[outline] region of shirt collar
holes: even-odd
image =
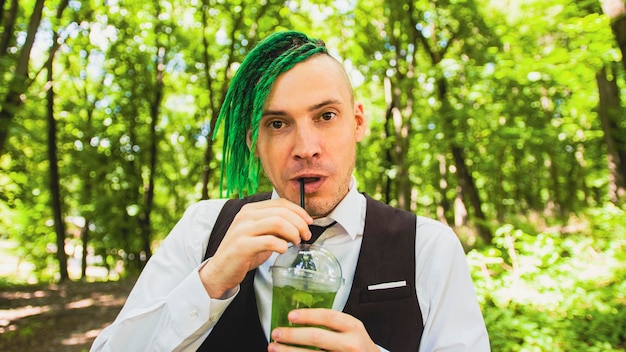
[[[357,191],[357,182],[354,176],[352,175],[348,193],[328,216],[314,220],[314,224],[322,226],[328,225],[334,221],[341,225],[349,236],[354,239],[359,235],[363,234],[365,218],[365,210],[366,204],[365,197]],[[275,190],[272,191],[272,199],[279,198]]]

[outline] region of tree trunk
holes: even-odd
[[[602,10],[611,20],[611,27],[616,39],[618,45],[622,53],[622,64],[624,69],[626,70],[626,5],[624,0],[600,0]]]
[[[447,93],[447,82],[442,74],[437,80],[436,85],[438,98],[442,104],[439,110],[442,121],[442,128],[446,139],[449,143],[457,169],[459,180],[459,184],[462,188],[462,195],[468,197],[474,211],[476,226],[480,237],[489,244],[492,240],[492,236],[491,232],[487,226],[485,216],[481,208],[481,201],[471,174],[468,170],[466,165],[464,151],[455,141],[457,127],[454,126],[450,113],[452,109],[448,100]],[[455,40],[451,39],[445,46],[441,47],[439,41],[432,41],[432,38],[437,38],[436,34],[431,37],[427,38],[421,30],[414,26],[411,31],[417,42],[421,43],[423,48],[430,59],[433,67],[439,66],[445,56],[447,50],[451,47]],[[409,12],[413,13],[412,9],[413,5],[409,2]]]
[[[400,93],[402,89],[394,85],[390,79],[385,78],[385,98],[386,102],[385,125],[385,133],[387,138],[390,138],[390,144],[385,146],[385,154],[387,162],[386,170],[393,170],[393,176],[387,175],[386,200],[387,204],[394,198],[397,202],[396,207],[409,211],[411,211],[411,183],[409,177],[408,166],[406,161],[409,150],[410,129],[411,130],[409,118],[412,114],[412,99],[408,99],[400,109]],[[396,82],[402,82],[403,80],[401,73],[396,72]]]
[[[83,228],[81,230],[80,237],[83,248],[83,252],[81,266],[81,280],[86,282],[87,278],[86,268],[87,270],[87,261],[88,249],[90,238],[89,234],[90,218],[85,210],[83,205],[83,209],[81,212],[85,220]],[[82,168],[82,176],[81,176],[83,183],[81,200],[83,204],[87,203],[92,199],[93,187],[91,172],[93,170],[89,167]],[[87,122],[82,140],[85,147],[84,152],[88,152],[87,157],[95,157],[91,149],[90,141],[93,136],[93,104],[87,110]],[[88,102],[88,94],[84,94],[85,101]]]
[[[407,156],[409,152],[410,126],[410,122],[408,118],[412,115],[411,99],[408,100],[403,111],[396,109],[392,109],[393,122],[395,133],[395,140],[394,153],[396,161],[395,166],[397,169],[396,175],[397,193],[397,207],[411,212],[411,183],[409,176],[407,161]]]
[[[492,239],[492,235],[490,230],[486,224],[486,218],[482,210],[482,204],[476,187],[473,179],[466,165],[464,153],[461,147],[452,145],[452,152],[457,169],[459,179],[459,183],[462,188],[463,194],[468,198],[473,209],[476,220],[476,226],[480,236],[486,243],[491,243]]]
[[[620,119],[624,119],[621,110],[612,113],[609,102],[608,121],[611,132],[609,138],[613,138],[615,151],[619,158],[615,158],[615,155],[609,157],[614,159],[609,161],[609,167],[616,167],[616,172],[620,174],[615,180],[616,184],[613,192],[617,192],[617,197],[623,197],[625,193],[624,189],[626,181],[626,130],[620,126]],[[602,11],[610,17],[611,21],[611,27],[622,55],[622,65],[624,70],[626,70],[626,3],[622,0],[601,0]],[[614,80],[611,82],[607,82],[606,89],[608,89],[605,93],[614,95],[620,108],[621,104],[616,84]],[[602,73],[606,78],[606,72]],[[611,166],[611,162],[616,165]],[[602,101],[600,104],[602,109]]]
[[[409,175],[409,166],[407,159],[409,153],[412,128],[410,119],[414,110],[414,103],[412,94],[402,94],[413,91],[416,84],[415,75],[415,64],[418,60],[414,49],[403,50],[403,45],[404,38],[397,34],[393,34],[390,38],[391,45],[395,48],[394,54],[396,62],[404,62],[406,65],[399,65],[393,72],[393,76],[384,78],[384,90],[386,105],[386,114],[385,129],[387,136],[392,138],[385,147],[386,156],[392,161],[387,170],[393,170],[394,175],[387,178],[391,184],[387,187],[389,191],[388,203],[395,198],[397,202],[396,207],[406,210],[411,212],[412,185]],[[401,18],[391,17],[391,23],[402,22]],[[412,41],[417,40],[412,37]],[[392,29],[391,33],[395,33]]]
[[[50,86],[47,95],[48,142],[48,155],[49,163],[51,203],[53,213],[54,225],[56,236],[57,253],[56,257],[59,265],[60,281],[63,282],[69,279],[67,268],[67,258],[64,247],[66,238],[65,227],[62,214],[62,205],[60,191],[60,180],[58,166],[56,139],[56,122],[53,109],[54,105],[54,94],[52,86]],[[48,76],[48,82],[52,83],[51,73]],[[51,66],[49,69],[51,71]]]
[[[454,225],[458,227],[467,225],[468,212],[464,202],[463,201],[463,188],[459,185],[456,190],[456,194],[454,202]]]
[[[158,50],[155,62],[156,69],[155,86],[155,95],[150,107],[150,113],[151,119],[150,124],[149,159],[149,163],[148,167],[149,171],[148,179],[144,186],[144,204],[143,211],[139,218],[139,223],[142,241],[142,249],[146,256],[146,260],[150,258],[152,254],[151,247],[151,214],[154,202],[155,175],[156,171],[158,148],[158,142],[157,127],[160,116],[160,110],[163,94],[163,83],[165,48],[157,43]],[[155,33],[158,38],[159,27],[157,24]],[[144,266],[146,262],[140,260],[140,267]],[[160,14],[160,8],[158,9],[156,19]]]
[[[209,199],[208,185],[213,175],[214,170],[210,164],[214,157],[213,146],[214,145],[212,135],[217,127],[216,125],[219,113],[219,106],[213,103],[214,102],[213,91],[213,80],[210,72],[211,64],[209,56],[209,49],[210,45],[205,34],[207,31],[206,27],[209,21],[208,16],[209,5],[206,0],[201,11],[202,15],[203,30],[202,32],[204,73],[206,78],[206,89],[209,95],[209,110],[211,113],[211,118],[209,124],[209,134],[207,140],[207,144],[204,155],[202,173],[202,181],[201,198],[202,200]]]
[[[26,90],[29,83],[28,74],[28,70],[30,59],[30,55],[35,39],[39,25],[41,21],[44,1],[38,0],[35,3],[28,27],[25,41],[22,47],[18,61],[12,79],[8,86],[8,91],[1,106],[0,113],[0,155],[3,151],[5,142],[9,134],[11,122],[18,109],[23,103],[21,96]]]
[[[64,282],[69,279],[67,267],[67,257],[65,250],[66,229],[62,214],[63,204],[60,189],[60,181],[57,151],[57,126],[54,114],[54,98],[55,100],[54,88],[53,67],[54,57],[59,45],[57,41],[58,39],[58,31],[54,33],[48,59],[46,63],[47,77],[47,89],[46,97],[47,103],[48,137],[47,141],[48,145],[48,158],[49,162],[51,203],[53,215],[56,238],[57,251],[56,256],[59,264],[60,282]],[[68,1],[63,1],[57,11],[57,20],[61,18],[62,13],[68,4]]]
[[[615,79],[610,80],[607,76],[605,68],[596,74],[599,96],[599,107],[598,112],[604,134],[604,138],[607,149],[607,154],[609,174],[608,196],[611,202],[617,203],[620,198],[624,196],[626,175],[624,168],[626,164],[626,154],[620,148],[620,134],[618,121],[621,116],[621,104],[618,87]]]
[[[83,243],[81,263],[81,281],[87,281],[87,272],[86,274],[87,265],[88,247],[87,247],[89,240],[89,226],[90,224],[89,219],[85,218],[85,223],[81,230],[80,235],[81,242]]]
[[[214,146],[213,139],[215,135],[214,131],[218,128],[217,123],[220,108],[228,89],[228,84],[225,82],[221,90],[219,100],[215,99],[213,84],[210,72],[211,63],[209,59],[209,44],[205,35],[203,35],[203,57],[207,88],[209,96],[209,109],[212,115],[210,122],[209,135],[207,139],[207,146],[204,154],[202,182],[201,199],[209,199],[208,186],[215,170],[210,164],[214,157],[213,146]],[[230,44],[228,52],[228,59],[223,74],[224,82],[228,81],[229,69],[234,61],[235,47],[237,43],[236,35],[242,28],[244,11],[242,10],[237,15],[233,14],[233,27],[231,31]],[[203,21],[204,27],[209,22],[208,11],[211,5],[208,0],[204,0],[202,10]],[[256,23],[260,17],[265,13],[269,4],[265,4],[257,14],[257,20],[251,22]],[[249,42],[253,41],[256,33],[252,31],[248,37]],[[221,100],[220,104],[215,103]],[[204,29],[203,34],[207,31]]]
[[[486,218],[482,210],[482,205],[479,194],[472,176],[467,167],[463,148],[455,142],[455,128],[450,116],[451,107],[447,99],[447,83],[444,78],[437,79],[439,99],[442,103],[440,110],[443,121],[443,126],[444,132],[449,143],[457,171],[459,185],[461,186],[464,199],[468,200],[472,207],[474,213],[476,228],[480,237],[487,243],[491,243],[492,237],[490,229],[488,228]]]
[[[83,252],[81,267],[81,280],[86,282],[87,278],[86,268],[87,270],[87,259],[90,236],[89,229],[92,215],[91,210],[87,210],[88,206],[85,206],[93,200],[93,192],[94,186],[92,172],[95,173],[95,170],[90,166],[85,165],[85,167],[82,167],[80,175],[83,185],[80,198],[81,206],[80,212],[84,219],[84,225],[81,231],[80,237],[82,242]],[[86,123],[83,129],[82,143],[84,147],[82,153],[85,153],[86,159],[97,159],[97,152],[91,145],[91,140],[94,136],[93,119],[93,115],[95,107],[95,103],[90,100],[85,83],[84,91],[81,100],[85,102],[86,118]]]
[[[57,131],[54,109],[53,69],[52,49],[51,56],[46,65],[48,90],[46,96],[46,113],[48,125],[47,132],[47,147],[49,166],[49,181],[51,205],[53,213],[54,227],[56,235],[56,240],[57,250],[56,257],[58,262],[60,275],[60,281],[63,282],[69,279],[67,268],[67,258],[64,247],[66,235],[64,222],[62,214],[62,204],[60,192],[60,180],[58,166],[56,133]]]
[[[3,28],[4,32],[0,38],[0,57],[5,56],[10,45],[12,37],[15,24],[17,19],[18,7],[18,0],[12,0],[11,3],[6,20],[6,24],[3,24]],[[4,11],[0,15],[0,20],[4,20]],[[4,1],[3,0],[0,9],[4,10]]]
[[[0,0],[0,20],[1,22],[4,18],[4,12],[5,0]]]

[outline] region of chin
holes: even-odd
[[[307,208],[306,209],[309,214],[314,218],[318,218],[327,216],[334,208],[334,206],[331,206],[325,202],[315,202],[312,204],[307,204]]]

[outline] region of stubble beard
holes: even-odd
[[[329,215],[344,198],[349,193],[352,175],[355,165],[355,160],[353,160],[350,167],[347,170],[346,174],[344,174],[338,186],[330,196],[330,197],[318,199],[315,196],[311,197],[310,196],[308,202],[305,198],[305,208],[311,217],[316,218],[324,217]]]
[[[356,157],[351,162],[350,167],[346,169],[346,171],[335,190],[329,197],[321,198],[315,194],[305,196],[305,209],[312,218],[319,218],[324,217],[331,213],[349,192],[352,175],[355,167]],[[294,199],[288,198],[286,194],[282,194],[276,186],[276,184],[262,165],[262,167],[266,176],[277,192],[279,197],[287,199],[295,204],[300,205],[300,194],[296,195]]]

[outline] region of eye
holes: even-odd
[[[284,122],[279,120],[273,120],[268,123],[267,126],[272,129],[277,130],[282,129],[280,128],[284,127]]]
[[[322,114],[320,118],[325,121],[329,121],[333,119],[336,115],[336,113],[334,112],[326,112]]]

